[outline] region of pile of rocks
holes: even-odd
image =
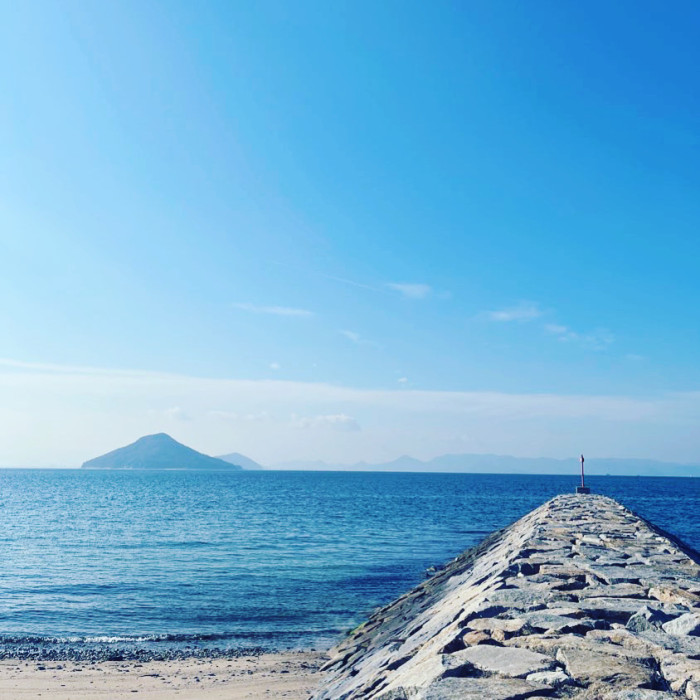
[[[607,497],[567,494],[555,498],[454,560],[437,574],[374,615],[333,650],[317,700],[347,700],[355,697],[381,700],[514,700],[522,698],[561,698],[643,700],[683,697],[700,700],[700,554]]]

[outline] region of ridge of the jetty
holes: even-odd
[[[516,700],[527,698],[578,698],[590,700],[652,700],[683,697],[700,700],[700,554],[609,498],[595,495],[565,495],[556,497],[449,563],[444,569],[386,607],[379,610],[334,649],[316,700],[348,700],[362,698],[385,700]]]

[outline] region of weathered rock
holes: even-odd
[[[647,598],[647,588],[641,585],[626,583],[620,584],[591,586],[577,593],[579,599],[600,597],[615,598]]]
[[[557,670],[553,671],[543,671],[532,673],[525,678],[530,683],[548,686],[555,688],[565,685],[570,684],[572,681],[571,677],[561,670]]]
[[[666,657],[660,662],[660,672],[669,685],[671,690],[678,692],[686,691],[689,684],[700,687],[700,662],[696,659],[690,659],[683,655],[674,654]]]
[[[625,624],[640,609],[640,601],[636,599],[613,598],[601,597],[595,597],[576,602],[569,603],[572,607],[576,607],[583,615],[589,618],[601,620],[609,622],[619,622]]]
[[[570,633],[577,634],[584,634],[594,628],[594,623],[588,620],[541,612],[523,614],[519,619],[525,623],[524,625],[530,633],[535,632],[555,633],[562,634]]]
[[[661,610],[655,608],[651,608],[644,606],[628,620],[626,627],[628,630],[637,632],[657,628],[661,628],[664,624],[673,619],[673,615],[668,614]]]
[[[479,645],[450,654],[451,662],[460,665],[469,664],[481,672],[492,673],[514,678],[524,678],[530,674],[539,671],[550,670],[556,665],[554,659],[545,655],[524,649],[483,645]]]
[[[696,606],[700,607],[700,595],[685,589],[680,586],[674,587],[666,585],[652,587],[649,591],[649,597],[656,599],[662,602],[678,604],[688,606]]]
[[[609,585],[634,583],[638,585],[640,581],[649,576],[649,572],[645,570],[644,565],[628,566],[609,566],[601,565],[596,562],[595,564],[589,564],[583,563],[581,567],[588,571],[596,577]]]
[[[556,658],[566,669],[567,673],[580,683],[586,685],[597,682],[614,683],[618,684],[625,688],[648,687],[656,681],[655,671],[651,667],[630,658],[626,656],[620,656],[614,653],[603,653],[586,649],[560,649]]]
[[[423,700],[524,700],[535,696],[548,689],[544,686],[538,686],[520,680],[510,679],[446,678],[431,686],[426,693],[421,696]],[[382,695],[378,700],[390,700]]]
[[[663,624],[663,630],[669,634],[678,635],[685,635],[700,636],[700,613],[692,613],[688,612],[670,621]]]
[[[601,700],[666,700],[670,698],[676,698],[676,695],[668,692],[654,690],[641,688],[627,690],[619,691],[621,690],[606,691],[600,696]]]

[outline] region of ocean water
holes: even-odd
[[[150,650],[236,649],[255,645],[273,649],[327,647],[378,607],[424,579],[426,567],[444,562],[559,493],[573,491],[577,476],[291,472],[171,472],[50,470],[0,470],[0,651],[6,655],[19,648],[52,649],[90,647]],[[593,491],[611,496],[700,550],[700,478],[591,477]]]

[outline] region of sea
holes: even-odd
[[[271,471],[228,472],[40,470],[0,469],[0,656],[53,654],[57,657],[96,650],[110,658],[227,653],[253,648],[270,650],[328,648],[375,609],[425,579],[427,568],[442,564],[557,494],[575,491],[577,476]],[[589,479],[593,492],[609,495],[700,551],[700,478],[603,477]]]

